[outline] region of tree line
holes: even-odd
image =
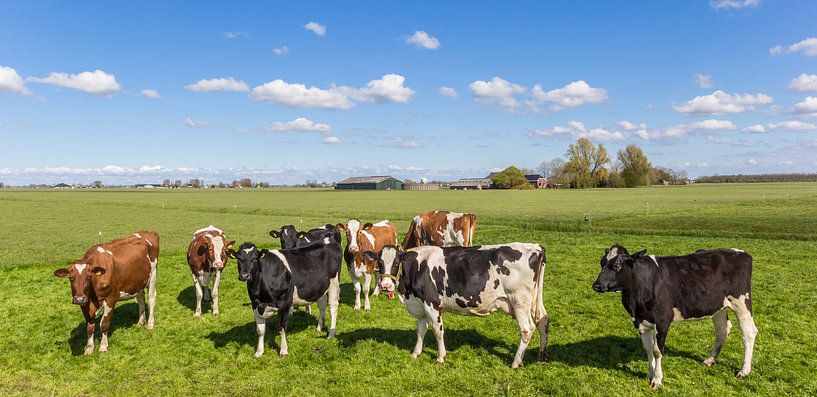
[[[762,174],[748,175],[738,174],[736,175],[723,175],[703,176],[696,179],[696,182],[701,183],[740,183],[763,182],[796,182],[817,181],[817,174]]]
[[[640,147],[632,144],[618,151],[615,158],[612,160],[603,144],[595,145],[587,138],[580,138],[574,143],[569,145],[565,155],[566,159],[558,158],[542,162],[536,169],[540,174],[548,178],[548,184],[557,187],[581,188],[600,187],[633,187],[657,184],[679,184],[686,183],[688,179],[685,171],[675,171],[669,168],[652,165]]]

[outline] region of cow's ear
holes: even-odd
[[[232,249],[228,249],[227,252],[228,257],[235,259],[237,259],[236,254],[237,256],[237,252]]]
[[[280,238],[281,236],[280,232],[276,230],[271,230],[270,232],[269,230],[269,235],[274,238]]]
[[[636,260],[638,259],[645,255],[647,251],[646,249],[634,253],[631,257]]]
[[[368,230],[372,228],[373,226],[373,224],[371,223],[367,223],[363,226],[363,230]]]
[[[269,250],[265,248],[263,248],[259,250],[260,257],[263,257],[269,254]]]
[[[341,231],[346,231],[346,228],[344,224],[338,223],[337,225],[336,223],[336,228]]]
[[[207,253],[207,246],[203,245],[198,246],[197,255],[203,255]]]
[[[365,259],[369,261],[378,261],[378,254],[372,251],[367,251],[363,253],[364,260]]]
[[[228,249],[235,244],[236,241],[234,240],[230,241],[228,241],[226,245],[226,249],[227,247]]]
[[[61,268],[54,271],[53,274],[56,277],[62,278],[68,276],[69,274],[69,270],[66,268]]]
[[[303,238],[305,237],[307,233],[303,231],[299,231],[296,235],[297,238]]]
[[[92,273],[97,276],[100,276],[106,273],[106,269],[102,267],[98,266],[96,266],[91,269],[91,271]]]

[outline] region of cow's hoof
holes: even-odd
[[[93,353],[93,349],[91,346],[90,348],[86,348],[84,351],[84,355],[91,355]]]
[[[261,352],[257,352],[254,354],[254,358],[259,358],[264,354]]]
[[[330,329],[328,332],[327,339],[330,339],[335,337],[336,331],[335,329]]]
[[[659,379],[653,378],[650,383],[650,387],[654,389],[660,388],[661,386],[661,379]]]
[[[444,363],[445,361],[445,357],[438,357],[436,360],[437,363]]]
[[[282,359],[283,358],[288,356],[288,352],[281,352],[280,351],[279,355]]]
[[[704,366],[709,367],[715,364],[716,363],[716,359],[715,358],[710,356],[710,357],[705,360],[701,363]]]
[[[106,352],[108,351],[107,346],[100,346],[99,351],[102,352]]]
[[[419,357],[420,353],[417,353],[413,352],[409,355],[414,359],[415,359]]]
[[[322,331],[322,327],[320,326],[316,326],[316,332],[321,333]]]
[[[363,310],[366,312],[370,312],[371,311],[371,307],[367,307]]]
[[[193,317],[196,318],[200,317],[201,315],[201,313],[199,312],[195,313],[194,313]]]
[[[744,378],[748,376],[749,374],[749,372],[747,370],[746,372],[742,370],[736,374],[737,379],[738,378]]]
[[[148,323],[146,327],[147,330],[153,330],[154,328],[154,324],[150,323]]]
[[[541,362],[547,362],[548,360],[548,354],[545,350],[545,352],[540,352],[538,356],[538,361]]]
[[[520,367],[521,365],[521,363],[519,363],[515,361],[515,362],[512,363],[511,367],[512,369],[516,369]]]
[[[359,306],[355,306],[354,309],[354,311],[360,311],[361,307]]]

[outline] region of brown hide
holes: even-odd
[[[227,251],[236,241],[227,241],[226,236],[220,231],[216,229],[210,229],[196,234],[188,247],[187,259],[190,269],[194,276],[198,276],[203,271],[208,272],[212,270],[212,264],[214,263],[215,255],[220,255],[224,266],[222,269],[226,266],[228,258]],[[209,236],[222,238],[224,242],[222,252],[218,253],[214,253],[214,247]]]
[[[445,235],[449,229],[448,215],[452,213],[449,211],[429,211],[420,214],[413,219],[410,225],[406,235],[401,245],[404,250],[424,245],[442,246],[446,246]],[[475,214],[465,213],[452,219],[452,223],[451,227],[455,233],[462,233],[463,238],[463,242],[462,246],[468,247],[473,244],[472,238],[476,225],[476,218]],[[459,245],[454,243],[449,243],[448,245]]]
[[[351,257],[356,267],[361,264],[365,264],[367,269],[367,273],[371,274],[376,270],[377,262],[365,260],[363,254],[367,251],[379,252],[385,245],[397,245],[397,230],[394,224],[389,223],[385,226],[369,226],[369,224],[364,225],[358,234],[357,239],[360,249],[357,253],[351,253],[348,248],[348,240],[344,255],[349,266]],[[373,236],[374,240],[373,245],[364,234],[364,232]]]

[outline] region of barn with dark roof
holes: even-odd
[[[362,177],[350,177],[340,181],[335,184],[335,189],[340,190],[402,190],[404,185],[403,182],[391,176],[366,176]]]

